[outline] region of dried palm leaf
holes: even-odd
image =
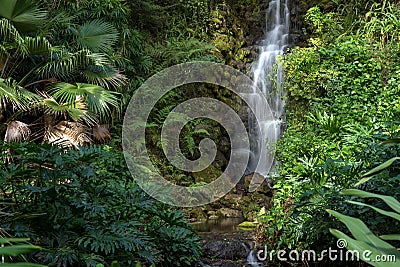
[[[88,136],[87,132],[87,128],[83,125],[77,122],[61,121],[57,125],[48,127],[45,132],[44,141],[45,142],[59,146],[64,147],[72,147],[79,150],[79,146],[87,145],[92,143],[92,140]]]
[[[5,136],[4,141],[7,142],[19,142],[19,143],[30,139],[31,131],[28,126],[28,125],[20,121],[11,121],[8,125],[7,127]]]
[[[103,143],[105,143],[111,140],[111,135],[109,129],[109,125],[107,124],[100,124],[102,125],[97,125],[93,126],[93,139],[96,141]]]

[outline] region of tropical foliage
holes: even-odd
[[[130,97],[148,77],[171,65],[197,60],[222,62],[245,72],[249,72],[256,53],[257,40],[263,33],[265,1],[255,0],[222,1],[200,0],[147,0],[135,1],[113,0],[0,0],[0,136],[5,142],[1,143],[0,180],[0,222],[3,266],[127,266],[195,266],[201,255],[200,239],[187,223],[182,210],[154,201],[138,187],[125,165],[121,151],[121,120]],[[350,248],[368,249],[378,254],[383,247],[397,255],[394,249],[400,247],[397,230],[400,226],[396,201],[400,200],[399,149],[400,86],[399,3],[391,0],[319,1],[299,0],[293,10],[293,32],[300,35],[298,44],[279,59],[285,71],[285,87],[287,94],[286,130],[277,147],[278,171],[272,208],[260,216],[259,237],[271,249],[321,249],[335,244],[335,237],[346,238]],[[171,165],[164,156],[160,134],[165,118],[180,103],[192,97],[210,96],[226,103],[238,112],[243,104],[225,88],[204,84],[190,84],[172,91],[158,102],[150,115],[146,131],[146,140],[154,165],[167,179],[184,186],[202,185],[204,181]],[[217,123],[204,119],[190,121],[183,129],[180,142],[182,153],[191,160],[199,157],[198,143],[203,137],[212,138],[218,145],[220,162],[214,162],[212,167],[218,175],[223,169],[230,151],[226,133]],[[142,146],[144,140],[133,140]]]
[[[2,144],[3,157],[8,157],[9,164],[0,163],[1,181],[2,203],[1,211],[3,215],[0,224],[1,229],[12,236],[19,237],[29,237],[38,242],[44,249],[31,255],[29,259],[51,266],[93,266],[117,261],[123,266],[131,266],[135,261],[160,266],[189,266],[198,260],[200,253],[200,243],[197,234],[187,225],[183,212],[156,201],[147,195],[137,186],[124,162],[122,154],[106,146],[100,147],[83,148],[66,152],[61,148],[48,145],[39,146],[34,144],[23,143],[21,144]],[[11,150],[12,154],[7,153]]]
[[[336,238],[341,238],[347,242],[347,249],[355,251],[358,251],[358,258],[374,266],[395,266],[399,264],[400,254],[396,247],[386,242],[385,240],[392,241],[400,241],[400,236],[397,232],[390,234],[382,235],[378,237],[359,219],[344,215],[332,210],[328,210],[328,212],[343,222],[351,232],[355,239],[336,229],[330,229],[330,231]],[[391,196],[376,194],[356,189],[348,189],[341,192],[343,194],[357,197],[365,199],[372,198],[378,199],[384,202],[392,211],[388,211],[368,204],[367,203],[349,200],[349,203],[369,208],[385,216],[390,217],[400,222],[400,202]],[[393,158],[375,168],[363,175],[363,179],[358,184],[364,183],[372,178],[372,177],[391,165],[394,161],[400,158]],[[365,255],[365,251],[369,251],[369,255]]]

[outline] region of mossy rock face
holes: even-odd
[[[242,216],[242,212],[239,210],[227,208],[220,208],[216,213],[219,217],[232,218],[241,218]]]
[[[210,165],[205,169],[199,172],[196,172],[192,173],[193,178],[194,176],[195,182],[196,183],[210,183],[215,180],[219,177],[221,176],[222,172],[221,170],[217,168],[212,165]]]
[[[239,203],[239,208],[242,212],[244,218],[249,221],[255,220],[257,214],[260,210],[263,205],[263,200],[261,196],[251,196],[247,195],[242,197],[240,202]]]
[[[220,207],[228,207],[228,208],[240,210],[241,206],[240,208],[241,196],[239,195],[230,193],[226,195],[218,201],[220,205]]]
[[[251,56],[251,51],[247,48],[254,45],[262,38],[265,21],[265,17],[266,1],[258,0],[248,0],[244,1],[224,1],[216,5],[211,13],[212,28],[213,36],[213,42],[224,59],[226,64],[234,67],[239,70],[246,72],[248,71],[248,64],[254,60]]]
[[[189,217],[189,221],[202,221],[207,219],[208,217],[202,207],[192,207],[194,208],[189,208],[185,210],[185,212],[188,216]]]

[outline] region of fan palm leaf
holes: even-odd
[[[19,31],[24,32],[31,31],[41,26],[44,22],[47,15],[46,11],[38,7],[36,3],[31,0],[0,0],[0,5],[1,7],[0,12],[0,16],[9,20]]]
[[[93,125],[97,123],[97,119],[96,115],[87,110],[86,104],[78,98],[73,102],[61,103],[57,102],[52,96],[48,96],[43,99],[42,104],[43,109],[45,114],[50,115],[54,117],[60,115],[66,118],[68,117],[75,121],[83,121],[89,125]]]
[[[111,51],[113,46],[118,38],[118,32],[116,28],[111,24],[100,19],[96,19],[85,23],[81,25],[76,28],[72,27],[71,28],[72,33],[76,36],[76,42],[79,48],[88,49],[94,52],[107,52]]]
[[[80,71],[81,68],[89,65],[93,64],[93,60],[90,56],[90,51],[85,50],[81,50],[77,52],[73,53],[69,52],[62,48],[58,47],[53,47],[50,55],[49,61],[44,64],[37,69],[37,73],[43,77],[48,76],[56,77],[62,79],[67,79]]]
[[[83,73],[88,82],[99,85],[108,89],[113,88],[120,88],[127,84],[127,79],[124,75],[119,72],[119,70],[109,65],[101,66],[92,65],[85,69]]]
[[[83,83],[76,83],[76,85],[65,83],[57,83],[53,88],[49,90],[53,97],[62,103],[74,103],[77,98],[81,97],[82,99],[87,105],[88,110],[99,116],[103,120],[107,120],[107,118],[111,113],[111,108],[118,109],[119,104],[116,92],[109,91],[102,87],[96,85]]]
[[[37,95],[27,90],[22,87],[17,85],[16,81],[10,79],[6,79],[0,78],[0,108],[7,110],[9,106],[13,110],[28,110],[32,106],[39,101],[40,97]]]
[[[34,37],[26,36],[21,36],[17,29],[6,19],[0,19],[0,37],[4,40],[2,44],[0,44],[0,48],[1,70],[0,77],[11,77],[22,68],[26,68],[25,77],[20,80],[19,85],[34,72],[40,64],[37,59],[43,60],[49,56],[51,57],[53,48],[48,40],[44,37],[38,36]],[[45,57],[36,58],[35,63],[30,60],[26,61],[27,59],[39,55]],[[32,65],[32,68],[28,67],[27,63]]]
[[[23,43],[26,49],[25,51],[27,51],[28,55],[48,55],[52,53],[53,52],[52,47],[52,46],[48,40],[44,37],[38,36],[34,37],[30,37],[28,36],[23,38]]]

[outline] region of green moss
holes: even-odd
[[[240,228],[255,228],[257,225],[257,223],[253,222],[245,221],[241,223],[238,225]]]

